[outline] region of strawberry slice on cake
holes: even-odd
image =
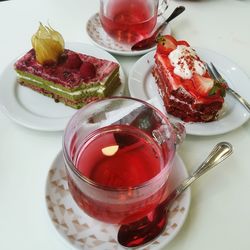
[[[158,37],[157,49],[155,55],[155,62],[152,73],[156,81],[161,98],[168,113],[180,118],[186,122],[207,122],[215,120],[218,116],[219,111],[221,110],[224,102],[225,91],[226,85],[216,82],[209,76],[204,63],[197,54],[195,50],[191,48],[188,42],[182,40],[178,42],[173,36],[168,35]]]

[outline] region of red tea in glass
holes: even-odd
[[[156,109],[144,102],[136,99],[121,97],[117,97],[91,103],[76,113],[70,121],[65,130],[63,152],[68,178],[69,188],[73,198],[81,209],[86,213],[94,218],[106,222],[116,224],[120,224],[132,222],[144,216],[154,209],[160,202],[166,189],[167,181],[171,168],[171,164],[175,153],[176,135],[173,128],[166,117]]]
[[[130,198],[134,192],[138,192],[138,190],[132,190],[132,188],[150,180],[158,174],[163,167],[163,159],[161,150],[156,142],[145,133],[133,127],[122,125],[113,125],[98,130],[91,134],[80,150],[79,154],[77,158],[76,167],[82,175],[99,184],[107,187],[116,188],[122,188],[131,189],[128,195],[121,194],[118,198],[122,203],[117,202],[112,204],[104,200],[99,202],[91,199],[83,194],[72,182],[70,185],[71,191],[73,196],[77,202],[88,214],[100,220],[116,224],[118,220],[125,224],[130,221],[141,217],[151,211],[158,203],[164,190],[164,185],[152,195],[138,201],[126,203],[126,199]],[[130,213],[138,207],[144,205],[136,214]],[[166,158],[168,152],[164,152]]]
[[[122,125],[112,125],[97,130],[90,134],[89,139],[85,141],[83,146],[80,150],[76,164],[76,167],[82,174],[95,182],[105,186],[119,188],[126,188],[138,185],[149,180],[158,174],[163,166],[160,148],[155,141],[150,138],[147,134],[133,127]]]
[[[124,43],[132,44],[146,37],[151,33],[155,26],[157,21],[158,4],[158,0],[100,0],[100,10],[99,14],[101,23],[104,29],[108,34],[110,36],[119,42]]]

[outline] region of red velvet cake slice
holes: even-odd
[[[53,98],[57,102],[62,102],[74,108],[80,108],[84,105],[94,100],[104,98],[112,94],[115,89],[120,85],[119,70],[119,65],[114,62],[75,52],[68,49],[64,49],[64,41],[61,35],[50,27],[47,27],[40,24],[39,30],[32,38],[32,42],[33,48],[17,61],[14,66],[18,76],[18,80],[20,84],[28,87],[40,93]]]
[[[186,122],[208,122],[216,119],[223,105],[226,85],[220,84],[211,79],[207,71],[204,63],[186,41],[177,41],[171,36],[167,35],[159,38],[158,41],[157,50],[155,54],[155,64],[152,72],[154,77],[155,77],[159,92],[167,112],[181,119]]]

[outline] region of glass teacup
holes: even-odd
[[[107,34],[119,42],[123,43],[132,44],[148,36],[153,30],[155,26],[157,21],[157,17],[162,15],[168,6],[167,0],[100,0],[100,9],[99,14],[101,23],[103,28]]]
[[[185,136],[185,128],[180,124],[171,124],[166,116],[153,106],[141,100],[127,97],[115,97],[90,103],[78,111],[70,120],[65,130],[63,138],[63,152],[70,192],[80,208],[91,217],[108,223],[119,224],[132,222],[144,216],[154,209],[164,197],[168,180],[176,150],[176,144],[183,140]]]

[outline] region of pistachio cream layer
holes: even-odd
[[[119,77],[119,73],[115,72],[109,77],[108,78],[105,83],[100,84],[99,82],[86,84],[83,84],[76,88],[72,89],[66,88],[47,80],[44,80],[43,78],[24,72],[17,70],[17,74],[20,82],[26,82],[25,86],[32,85],[37,88],[41,88],[47,91],[64,97],[65,98],[73,100],[79,99],[96,96],[101,97],[106,97],[108,92],[113,92],[110,90],[113,90],[115,85],[117,88],[117,83],[120,83]]]

